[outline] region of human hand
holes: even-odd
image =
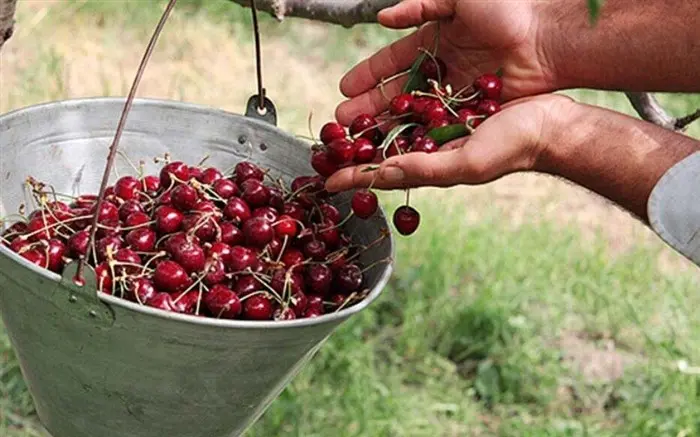
[[[439,151],[429,154],[414,152],[392,157],[383,161],[375,171],[365,171],[366,165],[341,169],[327,180],[326,186],[329,191],[334,192],[357,188],[400,189],[425,186],[448,187],[460,184],[480,184],[492,181],[513,172],[537,169],[538,160],[544,149],[557,141],[563,130],[562,126],[568,122],[567,115],[578,105],[568,97],[556,95],[543,95],[518,100],[505,105],[501,111],[484,121],[475,131],[472,136],[447,143]]]
[[[543,8],[550,6],[547,2],[538,2],[534,0],[509,1],[457,0],[405,0],[397,5],[382,11],[378,17],[381,24],[390,28],[403,29],[430,22],[412,34],[386,47],[348,72],[341,82],[341,91],[349,100],[340,104],[335,114],[340,123],[347,125],[360,113],[375,115],[386,109],[391,98],[399,93],[408,78],[404,77],[385,84],[383,91],[375,87],[384,79],[409,69],[419,53],[419,48],[432,49],[439,19],[440,25],[437,55],[448,65],[447,81],[455,89],[471,84],[474,78],[483,73],[491,73],[502,67],[504,85],[503,96],[505,100],[551,91],[553,80],[544,43],[546,35],[542,35],[540,23]]]

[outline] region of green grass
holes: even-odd
[[[317,356],[251,431],[250,436],[467,436],[490,435],[515,436],[677,436],[682,430],[700,432],[700,381],[697,376],[681,374],[673,368],[675,360],[686,359],[691,364],[700,362],[700,318],[694,310],[700,303],[697,276],[664,276],[655,266],[656,251],[643,246],[611,262],[603,241],[584,245],[576,231],[545,224],[528,224],[510,232],[497,217],[470,226],[460,221],[459,207],[448,195],[437,199],[417,196],[416,205],[423,213],[423,226],[415,236],[398,241],[395,275],[381,298],[373,306],[337,331]],[[594,346],[602,338],[614,341],[621,352],[636,359],[620,380],[612,382],[588,381],[560,359],[562,350],[556,345],[561,336],[576,334]],[[7,342],[1,344],[5,357],[0,382],[5,426],[29,415],[31,406]],[[399,195],[386,195],[385,204],[390,210],[399,203]],[[5,430],[2,436],[28,437],[30,432]],[[563,388],[574,394],[564,401],[558,394]]]

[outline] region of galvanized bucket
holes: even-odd
[[[94,292],[94,279],[83,288],[71,282],[71,268],[62,277],[38,268],[0,246],[0,311],[43,425],[56,437],[237,437],[252,425],[341,323],[366,308],[379,296],[393,270],[388,263],[367,271],[369,297],[358,305],[319,318],[276,322],[228,321],[167,313]],[[101,98],[58,102],[31,107],[0,116],[0,216],[15,212],[19,203],[30,203],[22,184],[28,175],[54,185],[56,191],[73,194],[98,191],[107,152],[124,104],[124,99]],[[224,170],[247,158],[270,169],[272,173],[288,181],[297,176],[310,173],[308,146],[268,122],[182,102],[136,99],[120,147],[133,160],[144,159],[150,172],[157,171],[151,158],[169,151],[176,159],[195,163],[208,153],[208,163]],[[348,227],[357,242],[366,244],[377,239],[388,224],[382,210],[371,221],[349,220]],[[392,240],[387,238],[363,254],[364,265],[392,256]],[[131,171],[126,161],[119,158],[115,167],[123,175]],[[348,197],[341,194],[336,203],[347,214]]]

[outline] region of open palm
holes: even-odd
[[[397,79],[384,86],[383,92],[376,87],[383,79],[407,70],[419,54],[419,48],[432,49],[436,33],[439,28],[438,55],[448,66],[447,82],[457,88],[470,84],[480,73],[493,72],[502,67],[504,83],[503,96],[506,100],[549,91],[550,75],[546,62],[546,55],[541,48],[536,47],[538,27],[535,13],[536,3],[525,0],[517,2],[501,0],[488,1],[478,0],[406,0],[378,14],[380,23],[389,28],[402,29],[426,23],[415,32],[384,48],[352,69],[341,81],[341,92],[350,99],[338,105],[336,116],[340,122],[347,125],[360,113],[375,115],[386,109],[389,99],[400,92],[407,78]]]

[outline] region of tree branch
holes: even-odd
[[[683,117],[676,118],[668,114],[655,97],[651,93],[629,92],[626,95],[633,107],[642,119],[671,130],[682,132],[692,123],[700,118],[700,108],[693,113]]]
[[[341,25],[345,27],[351,27],[357,24],[366,23],[372,23],[377,21],[377,14],[380,10],[396,4],[401,0],[257,0],[256,4],[259,10],[269,13],[280,21],[288,16],[307,19]],[[230,0],[242,6],[250,7],[252,0]]]
[[[14,29],[14,15],[15,13],[17,0],[0,0],[0,50],[5,42],[12,36]]]

